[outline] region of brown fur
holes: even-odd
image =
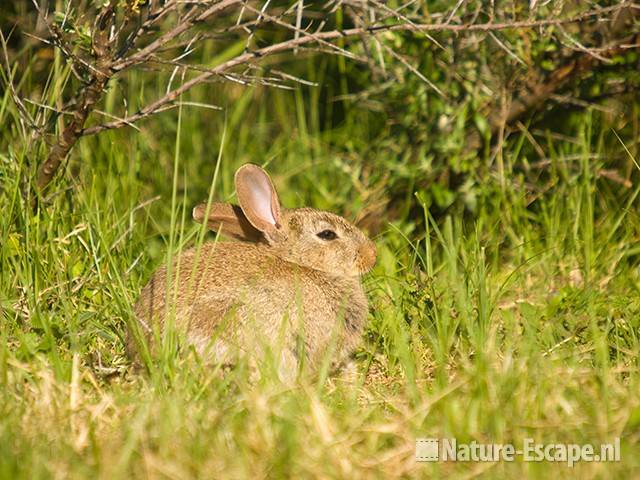
[[[175,318],[175,325],[201,353],[211,355],[216,362],[233,363],[237,355],[246,353],[254,358],[269,348],[280,353],[280,371],[288,377],[296,373],[301,361],[316,367],[329,349],[333,349],[332,357],[337,364],[351,353],[359,342],[367,315],[367,301],[359,277],[373,266],[376,256],[375,246],[361,231],[337,215],[308,208],[290,210],[280,209],[274,189],[267,211],[260,205],[247,214],[246,200],[242,210],[257,230],[250,233],[252,242],[213,242],[181,252],[172,265],[172,282],[167,290],[167,267],[161,267],[143,290],[135,307],[135,313],[145,331],[149,332],[156,321],[162,328],[168,318]],[[226,209],[223,216],[212,215],[206,220],[203,206],[197,208],[197,219],[212,226],[220,222],[223,234],[232,209]],[[317,233],[329,228],[337,234],[337,239],[327,241],[318,237]],[[276,221],[253,220],[254,210],[267,216],[268,220],[273,210]],[[260,178],[262,170],[252,165],[243,167]],[[231,233],[238,238],[237,225]],[[264,236],[256,241],[256,235]]]

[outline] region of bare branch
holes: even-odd
[[[419,78],[443,98],[447,98],[444,92],[440,89],[432,82],[427,78],[415,67],[411,65],[409,61],[389,47],[383,44],[383,48],[392,56],[402,63],[405,67]]]
[[[381,9],[389,15],[394,17],[403,22],[416,32],[423,33],[426,38],[427,38],[437,46],[444,51],[444,48],[437,40],[427,33],[419,28],[416,24],[398,10],[392,9],[385,4],[376,0],[371,0],[373,4]]]
[[[534,108],[553,96],[565,85],[576,78],[591,70],[596,63],[603,61],[599,58],[611,58],[626,49],[628,45],[635,44],[635,48],[640,48],[640,35],[635,35],[608,46],[606,49],[601,49],[596,57],[590,52],[586,52],[562,65],[541,82],[536,84],[511,102],[510,107],[504,112],[494,112],[489,117],[489,122],[494,133],[502,125],[512,123]]]
[[[214,15],[230,7],[237,5],[242,4],[243,0],[224,0],[213,5],[198,15],[194,7],[174,28],[162,35],[157,39],[136,53],[126,58],[112,66],[113,71],[117,72],[129,68],[134,65],[144,62],[150,55],[186,31],[194,24],[201,22]]]
[[[80,93],[72,118],[64,128],[58,139],[57,143],[53,146],[47,158],[39,167],[36,182],[39,190],[44,189],[50,182],[64,159],[82,134],[82,129],[87,118],[94,106],[100,99],[110,77],[109,71],[110,53],[109,33],[114,16],[114,3],[109,3],[101,12],[96,19],[93,31],[92,45],[96,58],[96,64],[91,71],[91,81]]]
[[[313,47],[359,61],[368,60],[344,48],[341,40],[373,38],[380,53],[383,45],[376,36],[385,32],[407,32],[426,36],[439,46],[438,42],[429,35],[434,32],[464,33],[483,32],[490,34],[509,55],[516,55],[493,33],[501,30],[530,29],[565,25],[608,16],[627,9],[640,9],[636,3],[624,2],[610,7],[593,9],[568,18],[552,18],[501,23],[497,22],[456,24],[450,22],[463,1],[459,1],[445,23],[419,24],[400,11],[415,2],[411,1],[393,10],[382,0],[364,1],[336,0],[325,5],[325,10],[318,16],[301,0],[281,8],[270,7],[270,0],[265,0],[259,9],[246,0],[167,0],[163,2],[147,2],[145,15],[127,3],[112,0],[98,9],[96,21],[91,31],[91,49],[78,48],[78,43],[69,41],[69,34],[48,19],[36,0],[32,0],[49,31],[51,43],[70,61],[70,68],[82,83],[65,108],[55,109],[64,114],[63,127],[47,157],[38,170],[37,188],[41,191],[49,184],[58,169],[80,137],[127,126],[152,115],[183,105],[219,109],[213,105],[183,101],[182,95],[198,85],[214,80],[226,80],[247,85],[266,85],[281,88],[291,88],[289,81],[304,84],[310,83],[280,71],[254,71],[261,60],[289,51],[310,51]],[[110,80],[132,67],[167,65],[174,68],[166,93],[135,113],[116,116],[96,110]],[[186,58],[200,39],[231,32],[247,32],[247,49],[257,28],[266,23],[278,26],[291,33],[291,38],[251,51],[245,51],[211,68],[186,63]],[[527,97],[523,96],[512,104],[506,116],[516,119],[534,103],[553,95],[556,87],[566,81],[562,76],[552,76],[549,83]],[[357,21],[354,28],[324,31],[331,14],[344,3],[354,9]],[[194,34],[195,26],[205,21],[223,17],[229,12],[238,14],[237,22],[231,27]],[[403,56],[384,45],[385,50],[440,95],[446,95]],[[177,12],[181,14],[174,25],[154,39],[146,37],[160,21]],[[608,58],[611,52],[589,49],[565,33],[570,42],[581,51],[587,51],[592,62],[599,58]],[[108,122],[88,127],[84,126],[92,112],[113,118]],[[184,82],[174,89],[171,82],[180,71]],[[591,64],[583,62],[573,66],[578,72]],[[197,75],[184,81],[189,71],[198,71]],[[303,15],[313,19],[303,27]],[[256,18],[242,20],[247,11]],[[133,53],[129,52],[144,41],[145,45]],[[625,48],[634,45],[632,41],[624,39]],[[490,118],[491,124],[505,119]],[[69,4],[62,24],[67,22]],[[120,36],[130,31],[121,43]],[[115,16],[116,9],[125,15]],[[26,115],[29,124],[35,123]],[[187,32],[192,34],[186,42]]]
[[[189,80],[180,86],[133,114],[120,121],[106,123],[87,128],[81,134],[86,135],[92,135],[107,130],[119,128],[140,120],[156,113],[170,104],[187,91],[217,75],[221,75],[238,66],[248,64],[259,59],[294,49],[310,43],[323,43],[340,38],[354,37],[364,34],[377,34],[388,31],[415,31],[446,32],[490,32],[504,30],[547,27],[579,22],[595,17],[618,11],[624,8],[640,8],[634,4],[628,3],[622,3],[615,6],[591,10],[566,19],[551,19],[524,21],[505,23],[490,23],[457,25],[445,24],[400,24],[378,25],[313,33],[303,32],[301,37],[287,40],[250,52],[246,52],[216,66]],[[290,29],[297,30],[293,25],[287,25]],[[274,17],[268,16],[273,21],[279,21]],[[230,4],[235,2],[228,0],[225,4]],[[246,9],[253,9],[245,4]]]

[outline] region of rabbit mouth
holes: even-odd
[[[375,244],[371,241],[369,241],[360,246],[356,255],[356,266],[360,274],[364,274],[368,272],[372,269],[376,262],[377,254],[377,250]]]

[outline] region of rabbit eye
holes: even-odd
[[[324,240],[333,240],[337,238],[337,234],[334,231],[330,230],[324,230],[316,234],[318,237]]]

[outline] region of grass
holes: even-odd
[[[243,367],[225,373],[202,363],[192,351],[169,345],[144,374],[131,369],[122,343],[136,297],[156,266],[201,235],[188,216],[191,207],[209,195],[218,159],[214,198],[231,198],[233,170],[246,161],[268,164],[286,206],[312,205],[354,217],[368,208],[383,186],[388,151],[362,153],[370,139],[366,121],[347,116],[341,128],[323,129],[318,96],[229,87],[212,90],[228,100],[225,113],[187,110],[157,117],[137,132],[108,133],[82,141],[49,195],[48,205],[33,214],[21,197],[45,146],[31,142],[23,131],[7,91],[1,101],[2,146],[0,158],[0,478],[221,478],[269,477],[352,478],[439,477],[630,478],[640,467],[640,374],[638,368],[640,309],[638,186],[624,189],[597,175],[611,149],[624,150],[595,112],[582,114],[571,139],[538,138],[551,160],[535,200],[529,196],[517,167],[526,163],[520,134],[503,146],[505,176],[499,179],[488,167],[472,213],[453,210],[435,218],[424,191],[407,192],[407,204],[422,206],[420,214],[392,219],[375,237],[380,259],[366,281],[371,309],[369,326],[357,357],[356,377],[306,378],[293,385],[283,384],[267,370],[256,382]],[[604,443],[621,438],[621,462],[579,464],[572,468],[560,463],[415,463],[415,439],[423,437],[455,437],[459,442],[522,443],[527,436],[540,443]],[[46,89],[44,98],[56,99],[64,71]],[[142,80],[133,78],[128,86],[132,99],[143,95]],[[202,91],[193,100],[212,102]]]

